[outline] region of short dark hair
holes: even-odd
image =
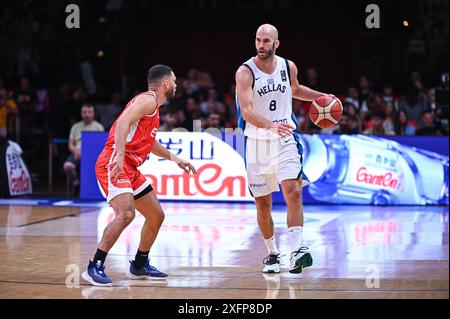
[[[340,117],[346,116],[352,121],[356,121],[356,117],[352,115],[346,111],[343,111],[342,116]]]
[[[159,64],[153,66],[148,70],[147,77],[148,84],[154,83],[159,81],[163,79],[166,76],[170,75],[173,71],[170,67],[166,65]]]
[[[422,117],[426,114],[431,114],[432,116],[432,112],[428,111],[429,110],[425,110],[421,112],[420,117]]]
[[[379,118],[383,120],[385,119],[385,113],[383,111],[379,110],[374,110],[376,111],[373,111],[371,115],[371,119],[375,118]]]
[[[92,108],[94,111],[95,113],[95,108],[93,104],[89,103],[83,103],[81,107],[81,109],[86,108]]]

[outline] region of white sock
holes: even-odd
[[[289,243],[291,250],[291,251],[295,251],[299,249],[302,245],[303,241],[303,227],[301,226],[294,226],[288,228],[288,235]]]
[[[279,252],[277,248],[275,238],[275,233],[271,238],[268,239],[264,239],[265,244],[267,248],[268,254],[271,255],[275,255],[279,254]]]

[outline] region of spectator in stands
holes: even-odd
[[[183,86],[185,90],[188,95],[192,95],[200,89],[200,85],[198,84],[198,80],[199,72],[197,69],[193,68],[188,71],[187,77],[183,82]]]
[[[49,126],[48,119],[49,108],[50,104],[49,93],[46,88],[42,87],[36,90],[36,101],[33,108],[34,124],[34,134],[46,135],[48,131]]]
[[[359,133],[357,125],[355,121],[355,118],[348,113],[347,112],[343,112],[337,128],[333,133],[334,134],[357,134]]]
[[[200,89],[207,90],[208,90],[214,87],[214,83],[210,74],[206,72],[199,72],[197,82],[200,88]]]
[[[388,85],[385,85],[383,89],[383,94],[382,98],[384,103],[393,103],[393,105],[395,109],[395,111],[399,111],[399,107],[398,102],[394,96],[392,86]]]
[[[322,90],[320,86],[318,73],[316,68],[312,67],[310,67],[307,69],[306,76],[306,86],[307,86],[315,90],[320,91]]]
[[[417,121],[415,120],[418,116],[416,114],[420,113],[420,107],[419,105],[413,106],[409,103],[409,97],[405,96],[402,96],[399,101],[399,110],[400,110],[404,111],[410,121],[414,123],[416,126]],[[418,109],[415,108],[417,107]]]
[[[7,137],[8,129],[8,120],[12,113],[13,114],[17,114],[17,106],[13,99],[9,99],[6,89],[0,87],[0,138],[5,138]]]
[[[404,110],[400,110],[396,115],[395,125],[395,131],[396,135],[406,135],[410,136],[415,134],[415,129],[414,125],[411,124],[405,111]]]
[[[344,112],[347,112],[350,117],[355,121],[355,129],[359,132],[363,131],[362,130],[363,121],[362,120],[358,113],[357,109],[353,103],[349,102],[344,102],[343,108],[344,106]]]
[[[383,127],[388,131],[395,131],[395,125],[396,111],[393,102],[387,102],[385,105],[385,118],[383,122]]]
[[[364,75],[361,75],[359,79],[359,89],[360,103],[363,103],[363,101],[368,101],[372,94],[373,94],[370,82],[368,78]]]
[[[16,96],[15,100],[17,104],[18,109],[19,131],[20,144],[24,151],[23,155],[25,159],[30,164],[30,168],[32,171],[36,162],[31,160],[35,155],[36,144],[33,136],[35,125],[34,110],[34,106],[36,102],[36,93],[32,88],[29,79],[24,77],[19,80],[19,86],[16,92]]]
[[[432,113],[427,111],[422,112],[421,121],[422,126],[416,131],[416,135],[423,136],[436,136],[438,131],[434,123]]]
[[[353,104],[356,109],[357,113],[359,113],[362,107],[362,105],[360,102],[359,93],[356,87],[352,86],[348,88],[347,97],[344,101],[344,103],[349,103]]]
[[[161,131],[167,131],[165,132],[171,131],[179,126],[177,124],[177,119],[174,112],[168,112],[162,116],[162,120],[163,124],[161,125],[160,126],[158,130]]]
[[[430,88],[427,93],[427,101],[426,101],[424,110],[430,112],[434,115],[436,111],[436,103],[435,90],[434,88]]]
[[[390,135],[394,135],[396,134],[392,131],[386,130],[383,126],[383,121],[385,117],[385,113],[380,110],[377,110],[370,114],[371,122],[371,127],[367,129],[363,132],[363,134],[372,135],[377,135],[381,136]]]
[[[16,97],[17,105],[19,108],[20,113],[21,111],[21,115],[25,116],[32,115],[33,107],[36,98],[35,93],[31,87],[30,81],[29,79],[24,77],[20,79],[19,86]]]
[[[213,112],[220,112],[224,106],[224,104],[218,100],[218,97],[217,92],[215,88],[212,88],[208,90],[208,99],[200,105],[201,110],[204,114],[208,115]]]
[[[381,95],[379,94],[372,94],[369,99],[367,103],[367,112],[365,109],[361,110],[361,111],[360,115],[363,122],[363,125],[364,129],[368,129],[372,126],[371,116],[373,113],[378,112],[384,113],[384,108],[385,108],[383,100]]]
[[[338,123],[338,124],[330,128],[325,128],[321,129],[321,134],[358,134],[358,129],[354,117],[350,116],[348,112],[344,111],[342,114],[341,118]]]
[[[376,93],[374,95],[373,93],[369,99],[368,108],[370,112],[379,111],[385,110],[384,109],[385,104],[381,95],[382,94]]]
[[[63,167],[66,174],[72,184],[74,192],[74,196],[78,196],[79,190],[79,184],[78,173],[81,157],[81,139],[83,131],[96,132],[103,132],[104,128],[101,124],[94,120],[95,118],[95,110],[93,105],[89,104],[83,104],[81,111],[81,115],[82,121],[75,123],[72,127],[70,132],[69,141],[69,148],[70,154],[64,163]]]
[[[34,91],[31,86],[29,79],[24,77],[20,79],[19,86],[16,96],[16,102],[18,107],[21,120],[23,127],[31,128],[30,124],[32,124],[33,112],[34,103],[36,102],[36,96]]]
[[[204,127],[205,129],[210,128],[215,128],[219,129],[223,128],[221,125],[221,117],[219,113],[217,112],[211,112],[208,116],[206,120],[205,127]]]
[[[425,107],[426,101],[427,100],[426,93],[421,77],[420,73],[414,70],[411,74],[411,84],[408,90],[408,107],[404,108],[408,116],[412,121],[419,122],[422,113]]]
[[[177,112],[176,110],[175,116],[176,122],[178,127],[186,128],[187,124],[186,119],[187,121],[187,118],[184,110],[180,109]]]
[[[184,126],[188,131],[192,132],[193,130],[193,121],[196,120],[204,121],[205,117],[205,115],[201,110],[199,105],[194,97],[190,97],[187,99],[186,108],[186,126]],[[197,128],[200,129],[202,125],[201,125]]]

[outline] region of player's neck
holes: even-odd
[[[161,105],[165,103],[167,99],[166,95],[157,88],[150,86],[149,86],[148,90],[154,92],[156,96],[156,98],[158,105]]]
[[[265,73],[270,74],[272,74],[276,67],[276,62],[275,55],[272,55],[269,59],[265,60],[260,59],[258,56],[255,56],[254,61],[256,65],[259,69]]]

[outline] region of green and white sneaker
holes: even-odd
[[[297,251],[293,251],[291,254],[290,261],[290,267],[289,272],[292,273],[296,274],[301,273],[304,267],[309,267],[313,264],[313,260],[310,253],[309,252],[309,248],[304,246],[301,246]]]
[[[265,265],[262,271],[264,273],[279,273],[280,271],[280,263],[279,254],[275,255],[268,255],[263,261],[263,262]]]

